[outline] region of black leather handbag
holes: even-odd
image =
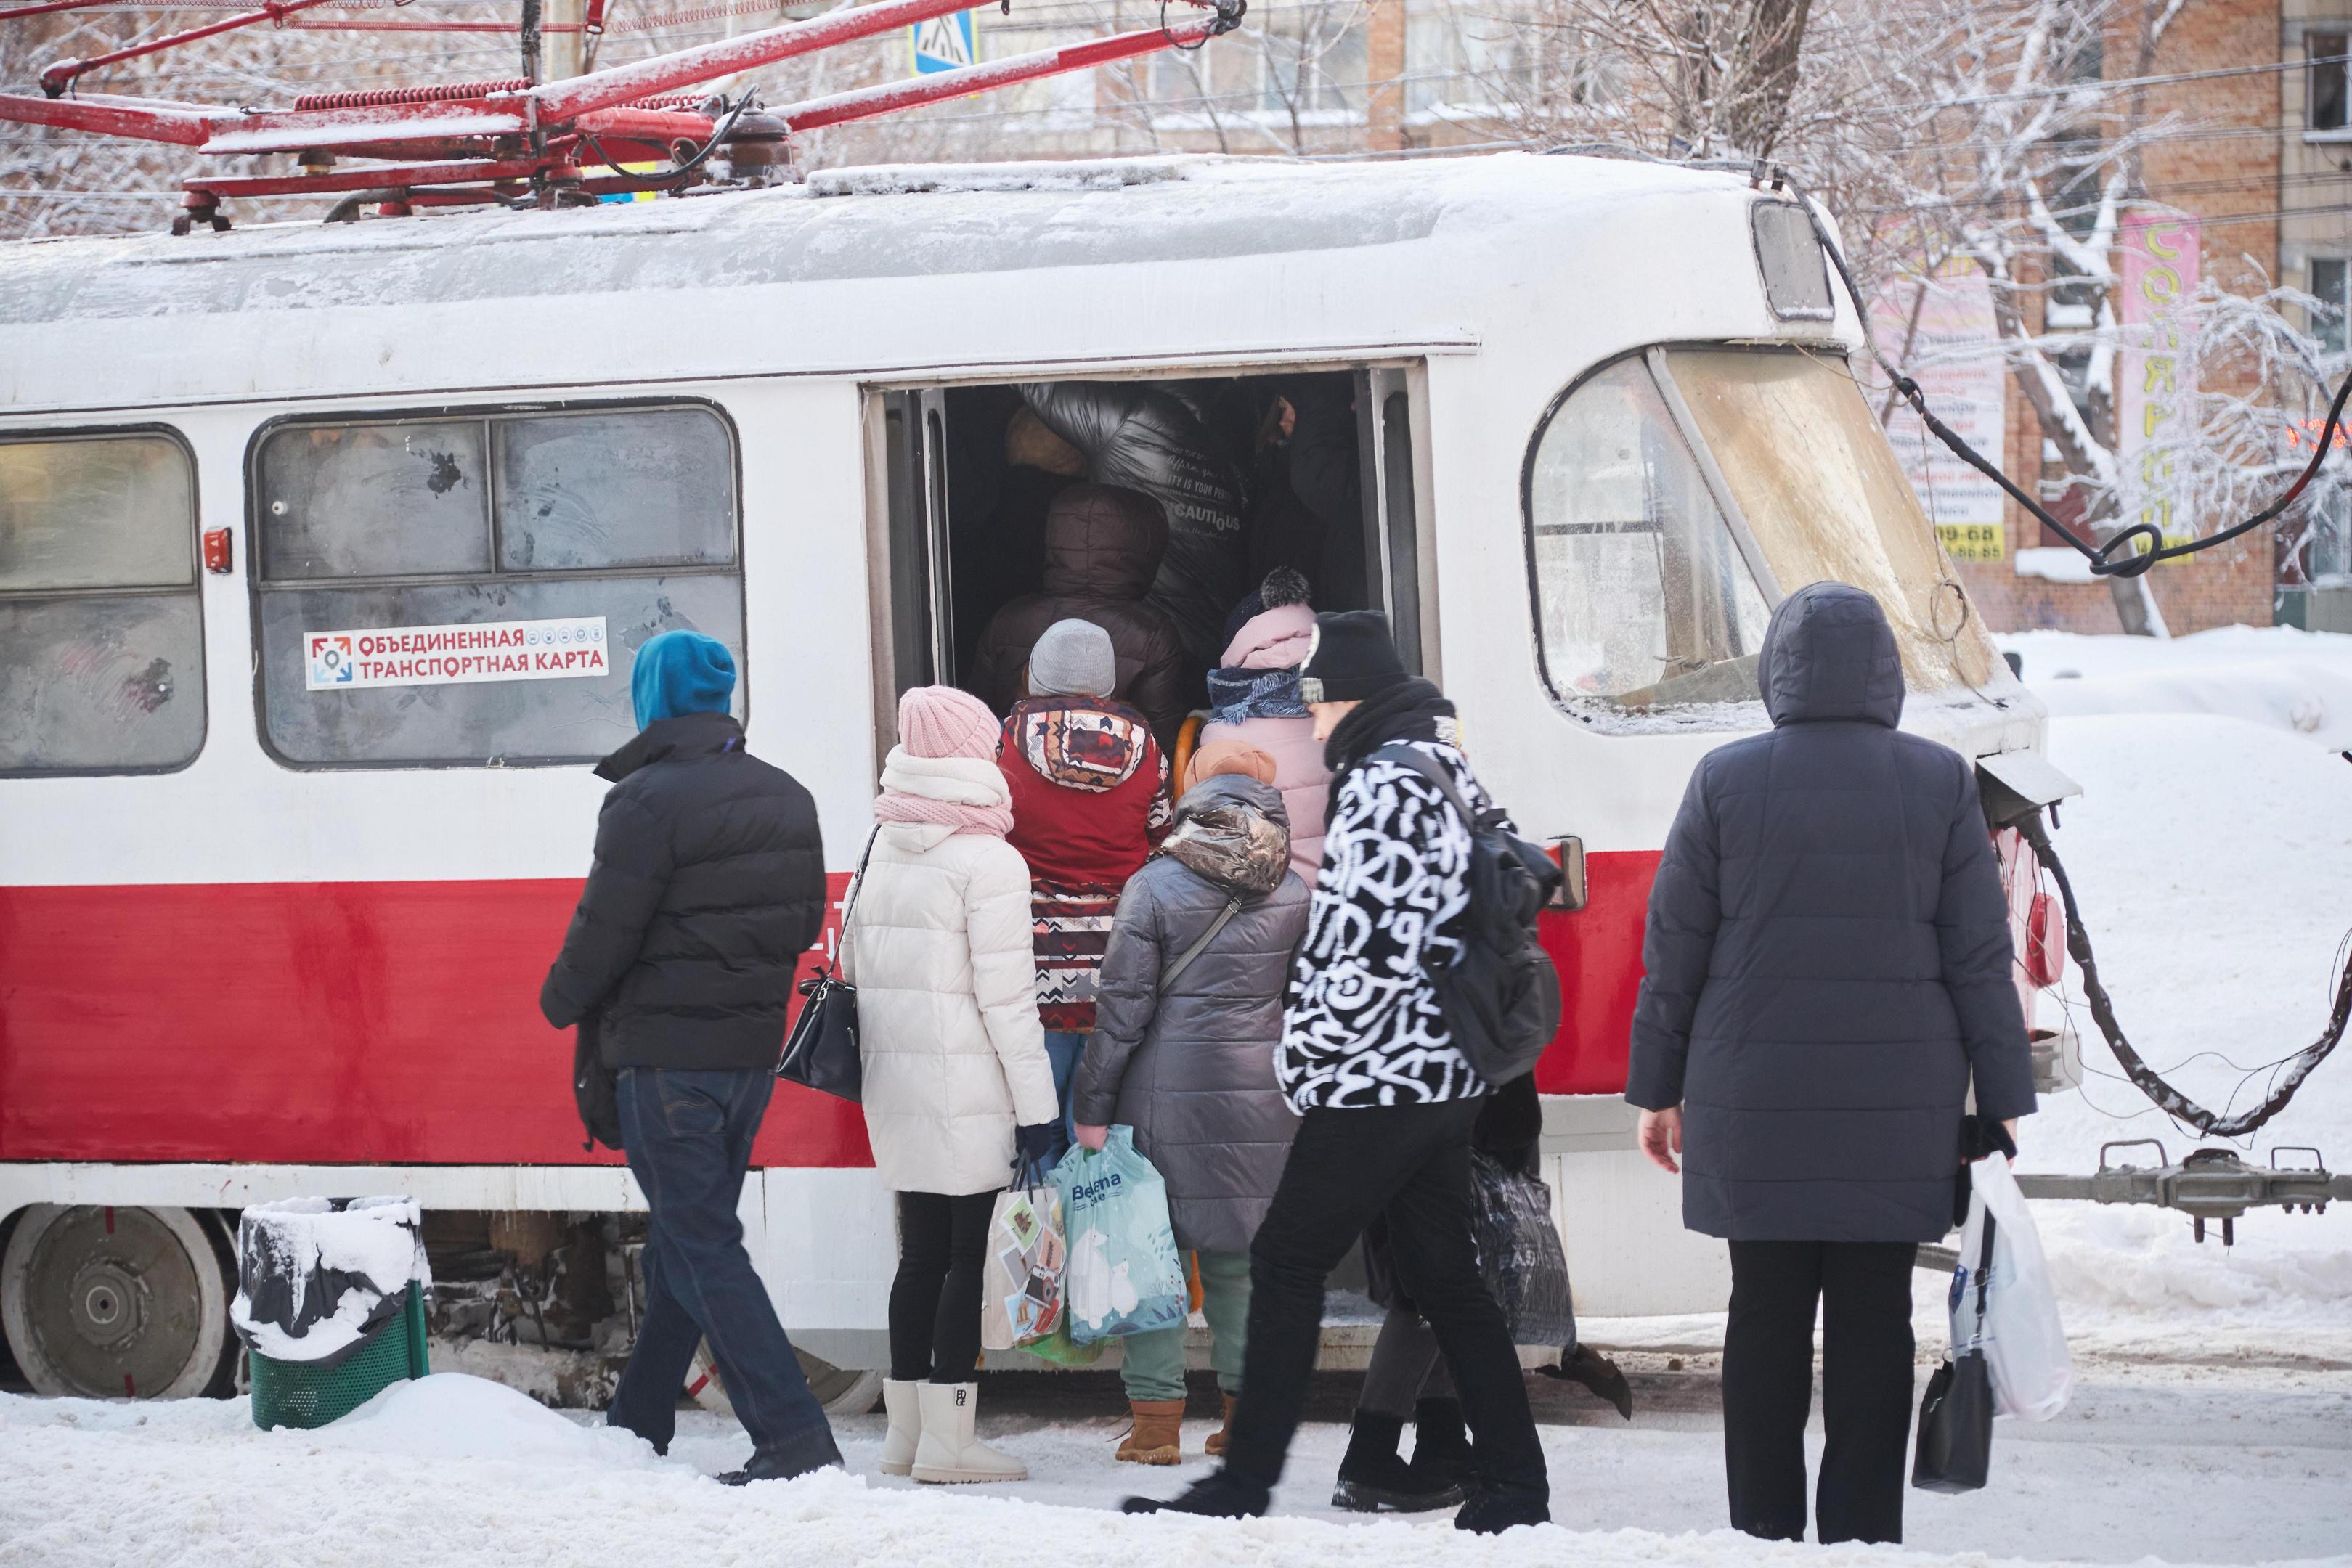
[[[1981,1490],[1988,1482],[1994,1403],[1983,1343],[1987,1281],[1993,1250],[1994,1222],[1988,1213],[1976,1271],[1976,1333],[1969,1346],[1947,1359],[1933,1375],[1921,1406],[1913,1479],[1914,1487],[1945,1494]]]
[[[776,1077],[856,1103],[862,1095],[862,1062],[858,1040],[856,988],[837,976],[838,956],[835,961],[798,986],[804,1002],[787,1037]],[[856,899],[861,892],[878,825],[862,853],[841,921],[842,941],[846,942]]]

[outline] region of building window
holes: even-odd
[[[195,567],[195,488],[193,459],[179,439],[160,432],[0,440],[0,773],[21,775],[156,771],[184,766],[198,754],[205,730],[201,610]]]
[[[2320,304],[2311,312],[2311,333],[2329,353],[2341,353],[2347,346],[2347,309],[2352,309],[2352,298],[2347,298],[2347,261],[2344,256],[2314,256],[2309,259],[2309,291]]]
[[[2310,61],[2306,107],[2308,130],[2316,131],[2343,131],[2347,125],[2347,44],[2352,41],[2352,35],[2340,32],[2305,34],[2306,58]]]
[[[677,405],[278,425],[260,437],[253,459],[260,706],[266,743],[294,767],[570,763],[604,756],[635,731],[628,675],[635,649],[656,632],[683,626],[712,634],[741,655],[743,641],[734,451],[730,427],[708,406]]]
[[[1286,9],[1266,16],[1259,46],[1262,55],[1257,108],[1268,115],[1361,113],[1367,76],[1367,34],[1359,15],[1343,7],[1318,6]]]

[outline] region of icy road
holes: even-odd
[[[1598,1321],[1585,1331],[1624,1360],[1642,1402],[1630,1427],[1576,1390],[1538,1385],[1558,1524],[1487,1542],[1458,1537],[1444,1518],[1364,1522],[1325,1507],[1345,1429],[1326,1421],[1303,1433],[1273,1520],[1241,1523],[1121,1517],[1109,1510],[1127,1490],[1169,1491],[1194,1473],[1206,1420],[1187,1426],[1185,1470],[1117,1466],[1110,1387],[1089,1408],[1078,1385],[984,1395],[983,1432],[1030,1464],[1034,1479],[1009,1489],[943,1490],[874,1478],[879,1417],[842,1424],[849,1472],[730,1491],[705,1479],[749,1452],[740,1427],[691,1414],[670,1457],[488,1383],[446,1375],[398,1389],[320,1433],[256,1433],[243,1403],[108,1404],[0,1396],[0,1565],[383,1563],[388,1568],[701,1567],[710,1564],[1002,1568],[1309,1568],[1750,1563],[2352,1563],[2352,1213],[2250,1216],[2233,1249],[2192,1243],[2185,1219],[2161,1212],[2044,1204],[2037,1208],[2078,1358],[2078,1392],[2065,1415],[2043,1427],[2000,1426],[1991,1489],[1963,1499],[1911,1493],[1905,1548],[1770,1546],[1724,1532],[1719,1427],[1711,1389],[1720,1319]],[[2264,1092],[2257,1068],[2309,1041],[2326,1014],[2333,954],[2352,921],[2352,639],[2232,631],[2162,644],[2040,635],[2009,640],[2053,707],[2052,758],[2086,787],[2056,831],[2126,1028],[2149,1061],[2209,1104]],[[2107,1138],[2159,1135],[2176,1159],[2191,1145],[2121,1079],[2079,1009],[2090,1080],[2024,1126],[2024,1169],[2086,1170]],[[2250,1147],[2316,1144],[2336,1169],[2352,1166],[2352,1045]],[[1942,1346],[1937,1280],[1916,1277],[1922,1377]]]

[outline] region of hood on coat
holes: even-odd
[[[682,760],[742,749],[743,727],[730,715],[721,712],[701,712],[656,720],[601,761],[593,770],[596,776],[615,783],[645,767],[667,760]]]
[[[1867,591],[1841,583],[1821,580],[1790,594],[1772,613],[1759,658],[1759,683],[1766,707],[1775,725],[1832,720],[1862,720],[1895,728],[1899,720],[1906,690],[1895,636],[1879,602]]]
[[[1279,791],[1244,775],[1221,774],[1203,780],[1186,792],[1175,809],[1175,826],[1160,847],[1162,852],[1202,877],[1236,894],[1259,896],[1274,892],[1289,870],[1289,821]]]
[[[1270,786],[1276,785],[1278,765],[1276,758],[1262,748],[1238,737],[1223,737],[1202,742],[1188,758],[1179,787],[1180,796],[1212,778],[1234,773]]]
[[[923,855],[957,835],[957,829],[950,823],[911,821],[884,821],[877,824],[879,839],[903,852],[915,855]]]
[[[1225,649],[1219,664],[1225,668],[1282,669],[1302,666],[1310,650],[1317,616],[1311,606],[1299,602],[1266,610],[1245,622]]]
[[[1005,727],[1005,750],[1013,754],[1041,777],[1056,785],[1092,793],[1107,792],[1124,784],[1144,765],[1151,745],[1150,730],[1141,716],[1125,706],[1085,697],[1030,698],[1016,705]],[[1000,766],[1010,766],[1009,759],[1000,753]]]
[[[1062,490],[1050,504],[1045,526],[1044,591],[1052,596],[1139,601],[1152,584],[1170,537],[1164,514],[1156,500],[1135,490],[1083,483]]]

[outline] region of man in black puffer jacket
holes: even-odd
[[[2005,898],[1969,762],[1946,747],[1896,731],[1906,690],[1895,637],[1877,601],[1861,590],[1825,581],[1800,589],[1775,610],[1760,651],[1759,680],[1774,730],[1717,748],[1695,770],[1653,884],[1626,1099],[1642,1109],[1641,1144],[1669,1172],[1686,1147],[1685,1226],[1728,1240],[1733,1282],[1721,1379],[1731,1522],[1759,1537],[1802,1539],[1806,1520],[1803,1434],[1811,1398],[1813,1322],[1820,1306],[1826,1444],[1815,1510],[1820,1541],[1899,1542],[1913,1373],[1911,1278],[1916,1247],[1949,1229],[1970,1084],[1982,1122],[2012,1122],[2036,1106]]]
[[[732,1482],[793,1476],[841,1461],[828,1426],[744,1247],[737,1207],[752,1145],[769,1099],[797,963],[820,935],[825,901],[823,849],[814,800],[792,777],[746,754],[741,727],[727,713],[736,671],[725,646],[695,632],[672,631],[639,648],[632,685],[640,734],[595,769],[613,783],[601,811],[591,874],[540,1000],[551,1025],[597,1029],[604,1062],[616,1070],[619,1118],[628,1161],[649,1204],[646,1318],[608,1413],[608,1423],[632,1430],[665,1452],[675,1427],[675,1406],[698,1339],[708,1340],[736,1412],[756,1444],[750,1465],[721,1479]]]

